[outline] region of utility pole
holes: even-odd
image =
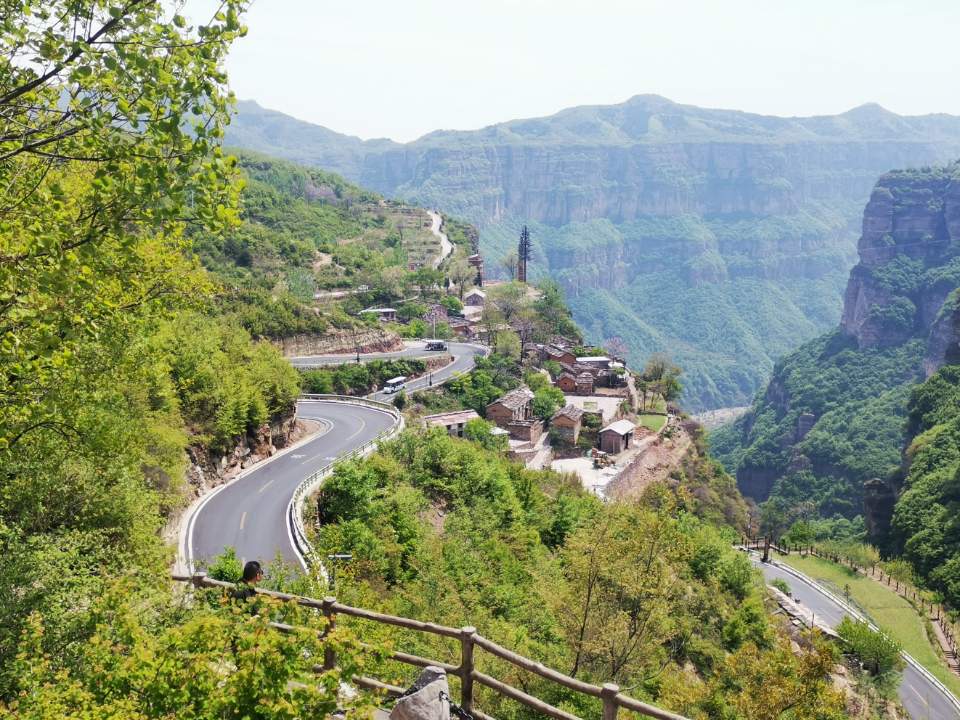
[[[519,282],[527,283],[527,263],[530,259],[531,249],[530,239],[528,227],[524,225],[521,232],[518,248],[518,267],[517,278]]]

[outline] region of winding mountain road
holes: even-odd
[[[320,433],[303,443],[247,470],[231,482],[216,489],[195,504],[184,520],[180,535],[179,558],[189,568],[199,561],[209,560],[232,546],[241,560],[271,561],[278,555],[289,564],[299,566],[302,561],[296,549],[288,522],[288,507],[295,490],[303,480],[336,459],[374,439],[382,432],[392,427],[395,420],[388,412],[367,406],[332,400],[301,400],[297,406],[297,417],[317,421],[322,427]],[[480,346],[462,343],[451,343],[448,348],[455,361],[433,373],[433,384],[439,384],[456,373],[469,371],[473,366],[475,357],[487,351]],[[422,348],[413,346],[399,353],[375,353],[362,356],[371,359],[378,357],[414,357],[425,354]],[[426,376],[408,384],[408,391],[427,386],[430,380]],[[382,392],[370,397],[382,400]]]
[[[393,425],[395,419],[388,413],[374,408],[332,401],[300,401],[297,408],[298,417],[315,420],[324,426],[319,435],[290,451],[252,468],[238,479],[213,491],[202,500],[187,521],[184,554],[190,563],[208,560],[232,546],[243,563],[248,560],[272,561],[278,554],[289,564],[299,567],[300,559],[293,542],[287,518],[288,505],[296,488],[304,479],[340,456],[369,441]]]
[[[913,720],[960,720],[960,711],[947,694],[921,670],[909,663],[905,667],[898,694],[900,701]],[[823,591],[814,583],[800,574],[771,563],[762,563],[755,556],[751,555],[768,582],[777,579],[782,579],[789,585],[794,598],[817,615],[829,627],[836,627],[847,612],[841,605]]]
[[[476,357],[487,353],[488,349],[475,344],[451,342],[448,345],[448,352],[453,358],[453,362],[406,384],[406,389],[408,393],[434,385],[439,385],[457,374],[467,372],[474,367]],[[391,352],[360,354],[361,361],[435,357],[444,353],[425,350],[425,343],[421,341],[407,342],[404,350]],[[332,355],[304,356],[289,358],[294,367],[302,368],[319,367],[327,365],[337,365],[354,362],[357,354],[339,354]],[[380,390],[368,396],[373,400],[388,401],[393,397]]]

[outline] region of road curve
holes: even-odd
[[[272,561],[278,554],[289,564],[299,567],[299,558],[294,548],[287,522],[287,508],[295,489],[307,477],[336,458],[371,440],[393,425],[394,419],[389,413],[369,407],[332,401],[300,401],[297,409],[298,417],[320,421],[325,426],[321,434],[293,450],[253,468],[248,474],[208,495],[197,507],[189,519],[186,531],[186,557],[190,563],[207,560],[223,552],[226,547],[234,547],[240,560]]]
[[[476,357],[485,355],[489,350],[481,346],[464,343],[448,343],[449,353],[453,358],[453,362],[439,369],[406,383],[406,389],[407,393],[441,384],[455,375],[467,372],[474,367]],[[393,396],[379,391],[368,396],[372,399],[384,402],[389,401]]]
[[[324,428],[319,435],[293,450],[255,466],[239,479],[214,491],[201,500],[187,519],[183,535],[182,554],[189,566],[221,554],[226,547],[233,547],[242,561],[254,559],[271,562],[278,554],[287,562],[295,566],[300,563],[287,522],[287,508],[294,491],[303,480],[333,460],[368,442],[393,425],[393,417],[385,411],[357,404],[326,401],[299,401],[297,408],[298,417],[319,421]],[[474,365],[474,358],[487,352],[484,347],[463,343],[449,343],[449,352],[455,358],[451,364],[432,373],[434,385],[439,384],[457,373],[469,371]],[[380,357],[415,357],[425,355],[422,342],[397,353],[375,353],[361,356],[368,359]],[[408,392],[428,386],[430,379],[426,376],[408,383]],[[382,393],[375,393],[373,399],[391,399]]]
[[[900,701],[913,720],[959,720],[960,714],[956,707],[938,686],[911,664],[907,664],[904,670],[901,685],[898,692]],[[795,599],[814,612],[816,616],[831,627],[835,627],[847,613],[839,604],[823,592],[813,583],[803,578],[797,573],[790,572],[771,563],[762,563],[752,556],[768,582],[779,578],[787,582]]]
[[[407,391],[411,392],[428,387],[432,384],[437,386],[456,374],[467,372],[473,368],[476,357],[488,353],[487,349],[478,345],[467,343],[448,342],[448,353],[454,358],[452,363],[422,377],[407,383]],[[406,348],[401,351],[359,354],[362,361],[408,358],[423,358],[436,357],[443,352],[425,350],[425,342],[421,341],[406,342]],[[294,367],[303,368],[350,363],[356,361],[356,354],[301,356],[288,359]],[[369,395],[372,400],[389,401],[392,396],[379,391]]]

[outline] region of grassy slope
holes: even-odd
[[[639,416],[638,420],[641,425],[655,432],[659,431],[662,428],[666,421],[666,416],[657,414],[645,414]]]
[[[791,555],[780,559],[796,569],[818,580],[842,596],[845,585],[849,585],[851,600],[882,629],[902,644],[903,649],[941,681],[954,693],[960,694],[960,679],[952,673],[927,636],[926,621],[911,603],[880,583],[836,564],[819,558]]]

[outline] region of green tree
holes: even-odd
[[[231,41],[245,32],[238,19],[245,2],[228,0],[212,21],[195,29],[161,3],[99,0],[26,0],[0,18],[0,183],[4,188],[4,225],[0,233],[0,440],[0,447],[16,444],[38,429],[70,424],[42,399],[61,380],[63,367],[77,362],[82,343],[126,331],[147,308],[163,308],[189,284],[190,268],[182,258],[187,225],[213,233],[235,217],[234,165],[218,151],[230,101],[221,64]]]
[[[563,406],[565,399],[562,391],[554,386],[546,385],[534,393],[532,404],[533,415],[543,420],[548,420]]]
[[[850,650],[859,660],[866,670],[875,676],[881,676],[897,672],[903,667],[904,663],[900,654],[902,649],[899,643],[880,632],[872,630],[866,622],[854,620],[846,615],[837,627],[837,632]]]

